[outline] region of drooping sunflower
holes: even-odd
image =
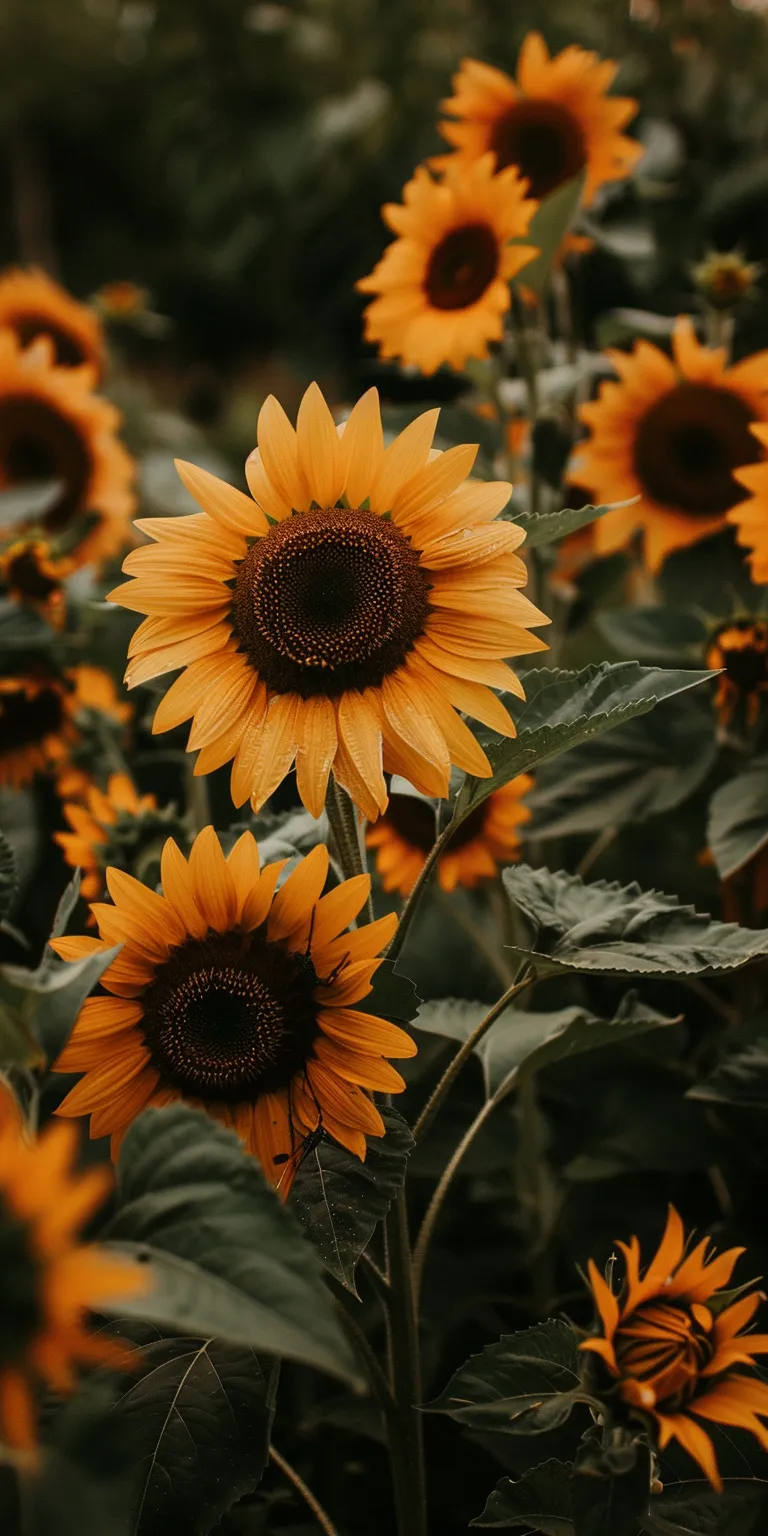
[[[525,235],[537,204],[525,197],[525,186],[514,167],[495,175],[491,155],[466,165],[450,166],[439,185],[425,167],[419,167],[403,192],[403,204],[385,204],[382,217],[397,236],[371,273],[356,283],[358,290],[375,296],[364,312],[365,339],[377,344],[382,358],[398,358],[428,374],[444,363],[460,371],[469,358],[487,358],[490,344],[503,338],[503,318],[510,306],[509,282],[537,253],[535,247],[509,243]]]
[[[157,811],[157,800],[153,794],[140,795],[131,778],[125,773],[115,773],[109,776],[106,792],[102,792],[96,784],[88,786],[85,804],[75,801],[65,801],[61,810],[72,831],[54,833],[54,840],[62,847],[67,862],[72,868],[84,870],[80,894],[87,900],[96,899],[104,890],[104,873],[108,864],[117,865],[121,854],[134,857],[148,833],[157,830],[157,818],[148,814]]]
[[[76,751],[91,712],[102,713],[119,723],[131,715],[130,705],[119,701],[111,677],[100,669],[85,664],[59,673],[42,657],[21,671],[0,676],[0,783],[17,788],[31,781],[38,772],[65,770]]]
[[[756,441],[738,469],[734,470],[734,478],[749,494],[729,510],[726,519],[737,527],[736,542],[750,551],[748,558],[753,581],[760,584],[768,582],[768,423],[762,420],[752,424],[751,431]]]
[[[371,821],[388,805],[384,770],[401,774],[427,795],[447,795],[451,762],[482,778],[490,773],[487,757],[457,711],[467,712],[504,735],[515,733],[511,719],[490,688],[522,689],[504,658],[547,648],[527,627],[549,622],[521,592],[527,570],[515,551],[524,535],[513,523],[493,521],[510,495],[508,484],[467,481],[477,449],[467,445],[430,455],[438,411],[421,415],[385,449],[376,390],[361,398],[340,434],[317,386],[309,386],[293,429],[275,398],[268,398],[259,416],[259,445],[245,465],[253,500],[200,468],[180,463],[179,474],[204,511],[186,518],[143,520],[137,525],[156,542],[129,554],[123,568],[133,579],[110,594],[111,600],[149,616],[132,637],[127,686],[184,666],[155,713],[154,731],[165,731],[194,716],[188,749],[200,749],[195,772],[206,773],[234,758],[231,783],[233,802],[260,808],[296,762],[299,794],[313,816],[321,814],[330,771]]]
[[[594,546],[598,556],[626,548],[638,528],[643,532],[646,566],[655,574],[671,551],[693,544],[724,527],[728,516],[742,498],[734,471],[763,457],[762,449],[749,427],[756,419],[768,423],[768,351],[757,353],[728,368],[725,351],[699,344],[689,318],[679,317],[673,332],[673,359],[647,341],[638,341],[631,353],[608,352],[621,380],[602,383],[598,399],[583,405],[579,414],[590,429],[590,438],[580,447],[574,464],[578,478],[600,504],[640,497],[634,505],[610,512],[594,523]]]
[[[514,165],[527,180],[530,196],[540,200],[586,169],[584,200],[589,205],[601,184],[627,176],[643,153],[642,146],[620,132],[638,111],[634,99],[606,95],[619,66],[573,44],[551,58],[542,35],[533,31],[526,36],[519,55],[516,81],[496,68],[472,59],[465,59],[453,80],[454,95],[441,103],[451,119],[440,122],[440,131],[465,163],[491,151],[499,170]],[[449,165],[455,156],[443,156],[433,164]]]
[[[626,1263],[622,1293],[615,1295],[591,1259],[588,1272],[598,1317],[599,1336],[583,1340],[581,1349],[597,1357],[595,1394],[608,1393],[655,1430],[662,1451],[674,1437],[694,1459],[717,1490],[723,1487],[712,1442],[701,1421],[747,1429],[768,1449],[768,1429],[760,1420],[768,1414],[768,1386],[747,1371],[755,1365],[754,1355],[768,1353],[768,1334],[745,1333],[763,1297],[756,1290],[729,1304],[726,1288],[742,1248],[711,1256],[707,1237],[687,1252],[683,1223],[672,1207],[658,1251],[641,1277],[640,1244],[635,1236],[629,1244],[618,1243]]]
[[[71,1170],[78,1136],[71,1125],[49,1124],[35,1142],[26,1137],[18,1106],[6,1086],[0,1083],[0,1314],[0,1441],[20,1451],[33,1451],[36,1443],[36,1390],[43,1382],[62,1395],[75,1389],[75,1366],[88,1363],[123,1364],[125,1349],[103,1336],[87,1332],[85,1313],[145,1289],[146,1273],[94,1246],[79,1244],[77,1234],[105,1198],[111,1180],[102,1166],[77,1175]]]
[[[7,590],[9,596],[22,604],[35,610],[53,626],[60,629],[66,616],[66,600],[64,582],[75,566],[73,561],[56,557],[47,542],[33,537],[23,537],[10,543],[0,554],[0,582]]]
[[[101,324],[93,309],[75,299],[41,269],[9,269],[0,275],[0,327],[13,330],[24,348],[43,334],[53,342],[55,362],[64,367],[76,367],[84,363],[92,364],[97,379],[103,373],[105,362],[105,340]]]
[[[714,702],[721,726],[727,727],[740,707],[744,709],[747,726],[752,726],[757,722],[763,697],[768,691],[768,622],[761,619],[744,618],[727,621],[718,628],[709,641],[706,653],[707,668],[720,671]]]
[[[522,856],[519,829],[532,815],[522,799],[533,786],[532,777],[522,774],[494,793],[466,818],[437,862],[437,877],[441,887],[450,893],[458,886],[473,888],[483,880],[495,876],[500,865],[516,861]],[[376,850],[376,866],[384,890],[408,896],[436,839],[435,815],[428,802],[406,794],[391,794],[387,811],[366,832],[367,845]]]
[[[24,349],[13,330],[0,330],[0,490],[40,481],[59,481],[61,488],[54,502],[36,521],[44,537],[72,546],[67,551],[77,564],[99,561],[121,550],[130,540],[130,520],[135,504],[132,488],[134,462],[116,435],[121,418],[113,404],[93,393],[94,370],[88,363],[71,369],[54,363],[53,343],[43,336]]]
[[[123,950],[101,977],[108,995],[87,1001],[55,1069],[86,1074],[60,1105],[64,1116],[91,1114],[91,1136],[111,1135],[114,1154],[129,1123],[149,1104],[163,1105],[181,1097],[234,1129],[285,1198],[291,1184],[293,1155],[304,1138],[319,1126],[362,1160],[366,1154],[366,1135],[382,1136],[385,1127],[369,1090],[399,1091],[405,1083],[384,1057],[411,1057],[417,1048],[405,1031],[357,1007],[370,990],[380,951],[398,924],[394,914],[345,932],[368,898],[370,877],[359,875],[321,896],[329,866],[328,850],[320,845],[304,858],[275,893],[286,859],[260,869],[258,849],[251,833],[244,833],[226,859],[212,826],[197,836],[187,863],[173,839],[168,839],[162,853],[162,896],[117,869],[106,870],[107,886],[115,905],[94,904],[100,938],[64,938],[51,946],[68,960],[123,942]]]

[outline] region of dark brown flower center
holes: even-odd
[[[388,808],[384,818],[409,845],[425,853],[430,851],[436,840],[436,820],[434,811],[428,803],[413,796],[395,794],[390,796]],[[481,834],[486,818],[487,802],[471,812],[450,840],[447,851],[453,852],[469,843]]]
[[[92,359],[75,336],[52,323],[46,316],[29,313],[13,319],[11,323],[24,348],[41,335],[47,335],[54,344],[56,362],[63,366],[74,367]]]
[[[733,469],[761,458],[761,449],[749,429],[751,417],[747,404],[729,390],[688,381],[674,387],[648,410],[638,425],[634,448],[634,470],[646,493],[661,505],[697,518],[723,514],[747,495],[732,477]]]
[[[85,510],[91,475],[91,460],[85,442],[72,422],[43,401],[27,396],[5,396],[0,403],[0,484],[5,488],[49,480],[61,481],[61,490],[55,502],[38,521],[48,530],[61,530],[79,513]]]
[[[575,177],[584,168],[587,158],[586,140],[580,124],[566,108],[555,102],[536,98],[520,98],[494,125],[488,147],[495,152],[498,170],[514,164],[528,180],[530,197],[543,199],[562,183]]]
[[[707,653],[710,666],[718,668],[723,667],[728,678],[740,692],[750,693],[762,685],[768,685],[768,624],[761,621],[742,620],[729,623],[714,636]]]
[[[702,1370],[712,1357],[711,1318],[704,1308],[698,1308],[699,1317],[685,1304],[652,1301],[640,1307],[622,1323],[615,1339],[616,1358],[621,1374],[651,1388],[658,1404],[670,1409],[682,1406],[693,1396]],[[704,1326],[705,1318],[709,1318],[709,1327]]]
[[[234,586],[233,605],[234,626],[243,649],[266,684],[277,693],[295,692],[305,699],[315,695],[336,696],[347,690],[377,686],[401,665],[424,627],[428,611],[429,585],[419,563],[419,554],[393,523],[366,510],[333,508],[297,514],[281,523],[253,545],[240,567]]]
[[[291,953],[257,934],[232,933],[188,941],[173,951],[144,995],[142,1029],[153,1063],[164,1081],[186,1095],[208,1102],[241,1102],[255,1099],[259,1094],[284,1088],[307,1062],[318,1028],[313,992],[318,980],[311,962],[302,953]]]
[[[22,686],[7,692],[0,688],[0,752],[5,754],[39,744],[49,735],[55,735],[63,724],[63,696],[61,690],[53,684],[28,693]]]
[[[43,1320],[40,1299],[40,1267],[30,1247],[28,1226],[0,1198],[0,1368],[12,1363],[21,1357],[40,1328]]]
[[[478,222],[453,229],[436,245],[430,256],[424,281],[424,288],[431,306],[443,310],[453,310],[467,308],[479,300],[496,276],[499,262],[499,245],[496,235],[488,225]]]
[[[20,551],[8,564],[6,578],[8,587],[14,592],[27,599],[34,601],[44,601],[61,586],[58,580],[48,575],[42,570],[33,546],[28,546]]]

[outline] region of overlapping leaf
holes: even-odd
[[[576,1337],[572,1328],[566,1322],[550,1321],[504,1337],[467,1361],[453,1376],[442,1394],[427,1406],[430,1411],[446,1414],[458,1422],[476,1429],[529,1433],[551,1428],[558,1422],[557,1405],[562,1400],[564,1418],[572,1405],[572,1394],[579,1386],[580,1357]]]
[[[719,787],[710,801],[707,840],[721,878],[725,879],[741,868],[763,848],[768,841],[768,756],[760,756],[753,759],[747,768]]]
[[[472,1527],[491,1528],[524,1528],[526,1532],[535,1531],[544,1536],[574,1536],[570,1490],[571,1465],[554,1459],[550,1459],[531,1469],[518,1479],[502,1478],[490,1495],[482,1514],[471,1522]]]
[[[539,254],[525,266],[514,280],[515,286],[529,289],[539,297],[544,293],[549,283],[553,261],[564,236],[570,227],[580,203],[586,175],[582,171],[578,176],[564,183],[548,196],[542,200],[532,219],[526,237],[513,243],[536,246]]]
[[[528,512],[513,511],[509,513],[509,519],[526,530],[526,549],[533,549],[558,541],[562,538],[590,524],[616,508],[617,503],[608,505],[590,505],[577,509],[565,508],[559,511],[542,513],[535,515]]]

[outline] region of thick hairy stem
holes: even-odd
[[[413,1129],[414,1138],[417,1142],[426,1132],[458,1075],[478,1044],[511,1002],[535,981],[535,972],[529,969],[519,981],[513,983],[486,1014],[452,1059],[432,1093]]]
[[[388,1315],[390,1376],[396,1411],[387,1426],[396,1507],[398,1536],[427,1536],[427,1514],[422,1415],[419,1410],[421,1399],[421,1374],[418,1330],[405,1193],[401,1190],[387,1217],[387,1237],[390,1290]]]
[[[339,1536],[338,1530],[316,1497],[308,1487],[293,1466],[276,1450],[274,1446],[270,1445],[269,1456],[274,1465],[279,1469],[292,1485],[311,1511],[316,1520],[318,1525],[327,1536]]]
[[[326,812],[330,828],[334,855],[346,879],[367,872],[367,860],[364,831],[364,823],[349,795],[331,775],[326,798]],[[373,921],[373,905],[369,895],[367,906],[367,921]]]

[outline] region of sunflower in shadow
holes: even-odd
[[[631,353],[608,352],[620,379],[602,383],[598,399],[583,405],[579,413],[591,432],[573,461],[577,478],[597,504],[640,498],[633,505],[607,513],[593,525],[593,549],[599,557],[627,548],[638,531],[642,533],[645,564],[655,574],[672,551],[694,544],[723,528],[743,495],[736,471],[763,458],[762,448],[750,428],[754,421],[764,422],[768,441],[768,351],[757,353],[729,367],[724,350],[708,348],[697,341],[690,319],[681,316],[674,326],[672,359],[648,341],[637,341]]]
[[[74,1126],[50,1124],[35,1141],[27,1137],[17,1103],[4,1083],[0,1083],[0,1384],[0,1440],[17,1450],[31,1452],[36,1444],[36,1391],[43,1384],[60,1394],[69,1394],[75,1388],[75,1366],[94,1363],[125,1365],[126,1349],[102,1335],[87,1332],[85,1313],[146,1289],[147,1277],[137,1267],[78,1240],[78,1233],[102,1202],[112,1181],[103,1166],[78,1175],[71,1171],[77,1140]]]
[[[531,813],[523,799],[533,786],[533,778],[523,773],[491,795],[465,818],[437,862],[437,878],[442,889],[449,892],[460,886],[472,889],[485,879],[495,877],[500,865],[517,861],[521,856],[520,827],[530,819]],[[366,831],[367,846],[375,850],[377,871],[384,891],[409,895],[436,839],[436,816],[429,802],[408,794],[391,793],[387,811]]]
[[[124,773],[113,773],[109,778],[105,792],[95,784],[87,786],[84,804],[77,800],[64,801],[62,811],[71,831],[54,833],[54,839],[63,850],[68,865],[83,872],[81,895],[87,900],[96,899],[104,890],[104,872],[107,865],[123,866],[127,860],[133,861],[162,828],[168,829],[167,818],[157,815],[157,801],[153,794],[140,795],[130,776]]]
[[[121,415],[110,402],[93,393],[94,371],[91,365],[68,368],[55,363],[52,341],[42,336],[24,349],[12,330],[0,330],[0,491],[51,481],[55,487],[54,500],[38,518],[30,520],[46,541],[53,542],[78,565],[101,561],[122,549],[130,540],[130,519],[135,505],[132,484],[135,464],[117,436]]]
[[[100,938],[60,938],[51,945],[62,958],[75,959],[122,942],[123,950],[102,975],[106,995],[86,1002],[55,1070],[85,1074],[59,1108],[64,1116],[91,1114],[91,1136],[111,1135],[114,1155],[129,1124],[148,1104],[163,1105],[182,1098],[236,1130],[285,1199],[295,1168],[291,1160],[304,1138],[319,1126],[361,1160],[366,1156],[366,1135],[383,1136],[385,1127],[370,1091],[398,1092],[404,1080],[385,1058],[415,1055],[416,1045],[403,1030],[358,1008],[370,991],[382,946],[392,938],[397,922],[394,914],[346,932],[368,898],[370,878],[359,875],[322,896],[329,866],[328,849],[318,845],[276,889],[286,859],[262,868],[253,835],[244,832],[226,859],[212,826],[198,834],[187,862],[171,838],[162,853],[162,896],[120,871],[108,868],[105,880],[114,905],[93,905]]]
[[[128,555],[123,568],[132,579],[109,595],[112,601],[148,615],[131,640],[127,686],[184,667],[156,711],[154,731],[167,731],[193,716],[188,748],[199,751],[195,772],[208,773],[234,758],[230,785],[234,802],[260,808],[295,763],[299,795],[313,816],[322,813],[330,772],[371,821],[387,806],[385,771],[400,774],[428,795],[447,796],[451,763],[482,778],[491,772],[486,755],[458,712],[466,712],[502,735],[514,735],[514,723],[491,688],[523,690],[505,658],[547,648],[529,629],[549,621],[521,592],[528,573],[516,550],[525,535],[513,523],[494,520],[509,498],[509,484],[468,481],[477,446],[430,451],[439,412],[425,412],[385,449],[377,394],[369,390],[339,432],[316,385],[303,398],[295,431],[274,397],[266,401],[259,416],[258,445],[245,467],[253,500],[198,467],[179,464],[181,478],[204,511],[185,518],[142,520],[138,525],[154,542]]]
[[[744,1250],[736,1247],[714,1257],[707,1237],[687,1250],[683,1223],[672,1207],[658,1251],[642,1274],[639,1239],[618,1244],[625,1262],[625,1279],[621,1294],[615,1295],[591,1259],[589,1277],[598,1317],[598,1334],[583,1341],[580,1348],[594,1358],[595,1378],[589,1387],[615,1410],[618,1402],[625,1412],[650,1426],[662,1451],[673,1438],[690,1454],[716,1489],[723,1489],[714,1448],[705,1426],[710,1423],[749,1430],[768,1450],[768,1430],[761,1419],[768,1416],[768,1386],[754,1375],[755,1355],[768,1353],[768,1335],[746,1332],[763,1297],[757,1290],[734,1300],[727,1288],[736,1262]]]
[[[23,670],[0,675],[0,783],[18,788],[30,782],[38,772],[51,771],[67,775],[80,748],[86,746],[84,735],[95,716],[104,715],[113,723],[122,724],[131,714],[130,705],[119,700],[111,677],[101,669],[85,664],[62,672],[54,668],[48,659],[39,658],[26,664]],[[71,779],[69,786],[70,794],[74,783]]]
[[[469,358],[487,358],[490,344],[502,340],[505,315],[511,305],[509,283],[537,253],[535,247],[518,243],[527,231],[536,203],[525,197],[525,185],[513,167],[495,175],[491,155],[466,165],[449,166],[439,185],[425,167],[419,167],[403,192],[403,205],[386,204],[382,216],[398,238],[391,244],[371,274],[357,282],[358,290],[375,296],[364,312],[365,338],[377,344],[382,357],[417,366],[423,373],[433,373],[443,362],[460,371]]]
[[[84,363],[91,364],[97,379],[103,374],[106,358],[104,333],[98,317],[93,309],[75,299],[40,268],[9,269],[0,275],[0,328],[12,329],[23,347],[43,335],[47,336],[53,345],[55,363],[67,367],[76,367]]]
[[[71,559],[57,557],[47,542],[32,536],[14,540],[0,554],[0,583],[12,599],[38,613],[55,628],[62,628],[66,618],[66,595],[64,583],[75,566]]]
[[[743,709],[747,726],[752,727],[757,723],[763,699],[768,690],[768,622],[763,619],[743,618],[726,621],[712,635],[706,650],[706,664],[708,668],[720,671],[714,703],[720,725],[725,729],[729,726],[738,710]]]
[[[470,162],[491,151],[498,170],[514,165],[527,180],[529,195],[540,201],[585,170],[584,202],[591,203],[600,185],[628,175],[643,153],[641,145],[620,132],[637,112],[634,99],[607,95],[619,66],[573,44],[551,58],[542,35],[533,31],[526,36],[519,54],[516,81],[496,68],[472,59],[465,59],[453,80],[453,95],[441,104],[448,117],[439,124],[440,131],[457,155],[439,157],[431,163],[444,168],[456,158]]]

